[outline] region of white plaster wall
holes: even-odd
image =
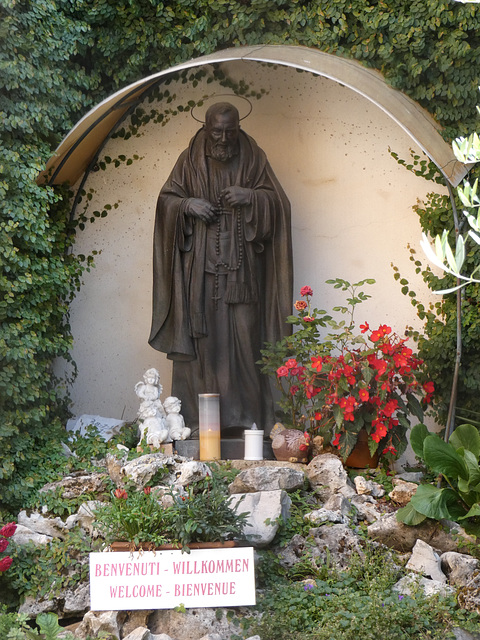
[[[324,281],[338,276],[352,282],[373,277],[378,283],[366,289],[374,296],[357,311],[357,320],[389,324],[401,334],[407,324],[420,327],[413,308],[393,277],[392,263],[398,266],[423,301],[430,300],[428,290],[416,274],[406,245],[419,246],[420,227],[412,206],[435,187],[399,166],[389,154],[389,147],[407,159],[412,142],[400,127],[366,99],[333,81],[285,67],[274,67],[253,62],[237,61],[225,65],[233,76],[268,92],[261,100],[254,100],[252,114],[241,124],[265,151],[292,204],[295,280],[295,292],[307,283],[314,288],[314,305],[327,310],[344,299]],[[141,137],[110,140],[104,151],[110,157],[138,154],[141,159],[131,164],[92,173],[85,186],[96,191],[86,213],[118,201],[119,207],[87,227],[78,237],[76,252],[87,254],[97,249],[96,268],[85,275],[83,287],[71,307],[71,322],[75,343],[73,354],[79,373],[72,389],[73,414],[94,413],[109,417],[133,419],[139,406],[133,387],[148,367],[159,368],[166,398],[170,391],[170,361],[147,345],[150,328],[152,273],[152,239],[156,198],[175,161],[200,125],[187,112],[173,117],[166,126],[150,123],[143,128]],[[173,104],[184,104],[207,93],[225,94],[224,88],[214,84],[193,86],[179,83],[168,88],[177,95]]]

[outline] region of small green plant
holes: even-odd
[[[125,488],[118,488],[112,491],[110,502],[100,504],[94,509],[95,526],[100,535],[109,543],[116,541],[128,541],[138,546],[142,543],[151,543],[156,546],[167,542],[167,533],[171,527],[171,511],[163,508],[149,485],[139,490],[134,484]]]
[[[243,529],[246,525],[248,513],[239,513],[231,506],[234,499],[228,496],[227,481],[213,466],[212,471],[204,480],[188,487],[187,495],[172,489],[170,493],[171,505],[164,507],[160,502],[155,490],[147,486],[140,490],[135,485],[115,489],[112,493],[110,502],[98,505],[94,512],[98,532],[109,543],[116,541],[127,541],[136,546],[147,543],[156,546],[168,543],[177,544],[186,550],[191,542],[214,542],[243,537]]]
[[[13,561],[9,571],[0,577],[0,592],[4,595],[9,597],[9,605],[18,605],[20,600],[23,596],[30,595],[34,597],[48,597],[57,595],[63,589],[73,589],[82,581],[86,580],[88,576],[88,553],[93,550],[94,544],[90,538],[85,538],[78,530],[71,530],[64,539],[54,539],[44,547],[40,548],[31,543],[19,547],[13,541],[11,555]]]
[[[443,480],[443,486],[428,484],[421,484],[408,505],[397,511],[397,519],[408,525],[418,525],[428,517],[436,520],[449,519],[461,523],[480,535],[480,468],[479,464],[480,448],[480,434],[475,426],[468,424],[459,425],[452,433],[447,443],[437,434],[429,432],[425,425],[419,424],[412,429],[410,440],[413,451],[434,473],[440,474]]]
[[[287,544],[291,540],[294,535],[298,534],[306,537],[313,525],[304,518],[306,513],[318,508],[318,503],[315,496],[311,494],[305,494],[302,490],[297,490],[289,494],[291,502],[289,517],[286,521],[280,516],[278,520],[278,529],[272,544],[281,547]],[[269,519],[265,522],[269,525]]]
[[[184,549],[192,542],[212,542],[243,538],[243,531],[247,523],[248,513],[240,513],[232,506],[233,498],[227,495],[223,482],[213,473],[195,486],[188,486],[188,496],[173,493],[174,504],[171,508],[171,532],[174,540],[180,543]]]

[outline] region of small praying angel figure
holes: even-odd
[[[168,428],[165,422],[166,414],[160,398],[163,388],[159,381],[159,374],[157,370],[153,368],[146,371],[143,377],[143,382],[138,382],[135,386],[136,395],[142,400],[138,413],[138,418],[142,421],[139,426],[140,434],[139,446],[146,434],[146,443],[151,445],[158,449],[163,442],[170,442]]]
[[[186,427],[183,416],[180,414],[181,406],[181,402],[178,398],[170,396],[164,401],[164,408],[166,412],[166,425],[168,428],[170,440],[185,440],[190,436],[191,432],[190,428]]]

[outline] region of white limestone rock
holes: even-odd
[[[376,498],[379,498],[385,496],[385,490],[383,486],[373,481],[365,479],[363,476],[359,475],[354,478],[354,482],[357,494],[362,495],[370,495]]]
[[[419,539],[416,543],[413,549],[412,554],[406,566],[408,570],[413,571],[440,583],[446,583],[446,575],[441,571],[440,557],[429,544]]]
[[[444,597],[452,594],[456,591],[454,588],[442,582],[430,579],[413,574],[409,574],[400,579],[392,588],[394,590],[398,592],[402,595],[413,595],[420,588],[423,592],[426,597],[438,594]]]
[[[123,640],[151,640],[151,635],[150,630],[146,627],[138,627],[127,635],[123,636]]]
[[[339,494],[349,498],[357,494],[355,489],[346,472],[340,459],[336,456],[332,454],[323,454],[315,457],[308,465],[306,469],[306,473],[311,485],[314,490],[325,503],[332,495]]]
[[[456,552],[446,552],[441,555],[440,559],[442,571],[446,574],[449,584],[461,587],[468,585],[472,579],[478,574],[479,566],[480,565],[479,560],[469,555]]]
[[[303,487],[305,479],[305,475],[303,471],[286,467],[279,467],[257,466],[241,471],[230,485],[229,490],[231,494],[264,491],[278,490],[293,491]]]
[[[291,503],[291,499],[285,491],[281,490],[274,491],[265,491],[253,493],[233,494],[232,497],[231,508],[236,510],[239,513],[249,513],[246,525],[243,532],[249,542],[254,546],[259,548],[267,546],[273,539],[278,529],[278,518],[282,518],[285,522],[289,515]]]
[[[85,614],[82,622],[75,632],[75,637],[84,640],[89,636],[97,637],[101,633],[112,636],[118,640],[120,640],[122,626],[126,616],[125,612],[114,611],[96,612],[90,611]]]
[[[355,511],[354,521],[358,522],[365,521],[370,524],[377,521],[383,515],[377,508],[377,501],[372,496],[366,495],[358,495],[351,498],[351,504]]]
[[[180,464],[186,460],[176,456],[171,456],[160,453],[150,453],[135,459],[127,463],[122,469],[122,475],[131,480],[139,487],[145,486],[157,472],[164,469],[167,474],[173,469],[174,472],[180,472]]]
[[[210,473],[209,467],[203,462],[192,460],[183,463],[180,468],[180,475],[177,479],[175,484],[178,485],[184,486],[201,481]]]
[[[392,491],[388,494],[392,501],[397,505],[401,507],[406,506],[410,501],[412,497],[417,492],[418,485],[412,482],[408,482],[399,478],[395,478],[393,481],[394,486]]]
[[[36,546],[43,546],[47,544],[53,540],[52,536],[35,532],[23,525],[18,524],[12,539],[17,545],[23,546],[29,543],[32,543]]]
[[[27,615],[28,619],[34,619],[38,614],[43,613],[47,613],[56,610],[57,605],[55,600],[50,600],[36,599],[32,596],[26,596],[23,602],[18,609],[18,613]]]
[[[73,614],[84,614],[90,607],[90,588],[88,583],[81,583],[73,590],[66,591],[63,595],[64,602],[63,609],[63,613],[69,616]]]
[[[310,522],[313,526],[321,524],[326,522],[348,524],[349,518],[338,511],[332,511],[324,508],[320,508],[304,515],[304,520]]]
[[[160,640],[168,640],[168,636],[174,640],[196,640],[210,634],[218,634],[225,640],[233,634],[238,632],[238,628],[233,625],[227,616],[229,609],[221,608],[200,608],[196,609],[188,609],[183,613],[172,610],[155,610],[149,619],[149,627],[152,634],[152,640],[157,640],[155,633],[160,635]],[[246,615],[252,613],[250,608],[236,607],[234,612]]]
[[[66,525],[59,517],[51,518],[46,518],[37,512],[33,512],[29,515],[27,515],[26,511],[21,511],[17,517],[18,524],[23,526],[35,533],[43,534],[52,538],[64,538],[68,530]]]

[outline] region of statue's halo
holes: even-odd
[[[190,112],[193,118],[198,122],[205,124],[205,116],[209,107],[218,102],[228,102],[237,108],[241,121],[248,117],[253,109],[253,105],[248,98],[234,94],[215,94],[213,95],[199,100]],[[194,114],[196,113],[202,117],[198,117]]]

